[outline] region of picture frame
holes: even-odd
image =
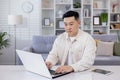
[[[50,26],[50,18],[44,18],[44,25],[46,26]]]
[[[59,28],[64,28],[64,22],[61,20],[59,20],[58,25],[59,23]]]
[[[93,16],[93,25],[101,25],[100,16]]]

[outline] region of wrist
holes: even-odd
[[[71,72],[74,72],[74,70],[72,66],[70,66],[71,70]]]

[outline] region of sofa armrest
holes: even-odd
[[[21,50],[25,51],[32,52],[32,47],[30,46],[28,47],[26,47]]]

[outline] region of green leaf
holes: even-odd
[[[105,13],[101,13],[101,22],[107,22],[108,20],[108,13],[104,12]]]
[[[8,32],[0,32],[0,49],[2,49],[7,47],[11,44],[10,43],[9,37],[10,38],[9,34],[6,33]]]

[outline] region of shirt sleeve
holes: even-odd
[[[96,44],[93,38],[91,37],[90,36],[87,40],[87,42],[86,42],[84,51],[83,56],[81,60],[75,63],[70,65],[71,66],[72,66],[75,72],[80,71],[82,71],[88,69],[93,65],[96,53],[95,54],[96,50]]]
[[[58,62],[57,51],[57,38],[54,43],[51,51],[50,51],[46,60],[46,63],[48,61],[52,63],[54,65]]]

